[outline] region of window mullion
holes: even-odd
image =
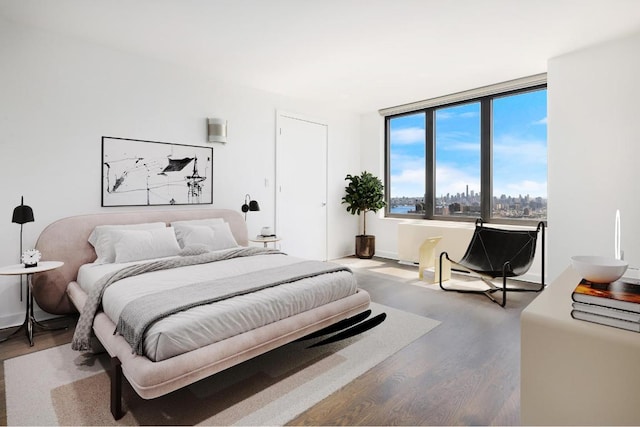
[[[481,100],[481,216],[483,220],[487,221],[491,219],[492,215],[493,163],[492,154],[493,150],[492,131],[492,101],[490,97],[486,97]]]
[[[391,185],[391,149],[390,122],[391,118],[386,116],[385,121],[384,131],[385,135],[385,143],[384,147],[385,151],[385,176],[384,195],[387,206],[385,214],[390,214],[390,207],[392,206],[391,199],[391,193],[390,189]]]
[[[435,147],[434,140],[435,136],[434,119],[434,109],[427,109],[425,112],[425,145],[426,143],[425,152],[425,193],[424,197],[425,207],[425,218],[432,219],[435,211],[434,207],[435,195]]]

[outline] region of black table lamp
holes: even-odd
[[[245,201],[243,205],[242,204],[241,209],[245,216],[245,222],[246,220],[246,213],[249,211],[260,211],[260,208],[258,202],[254,200],[251,200],[250,194],[246,194],[245,197]]]
[[[34,217],[32,208],[28,205],[24,205],[24,199],[22,195],[21,200],[21,204],[14,209],[12,218],[12,222],[20,224],[20,262],[22,257],[23,249],[23,224],[34,221]],[[20,299],[22,302],[22,276],[21,275],[20,292]]]

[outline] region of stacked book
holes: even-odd
[[[608,284],[594,283],[583,278],[572,293],[573,304],[572,317],[578,319],[638,332],[640,332],[640,280],[625,278]]]

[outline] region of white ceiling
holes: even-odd
[[[104,45],[203,70],[211,77],[293,97],[317,100],[359,112],[366,112],[545,72],[548,59],[596,43],[640,31],[640,0],[54,0],[0,0],[0,15],[10,20],[89,40]]]

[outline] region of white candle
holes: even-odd
[[[620,215],[620,211],[616,210],[615,224],[614,237],[614,252],[615,258],[619,260],[622,259],[621,252],[621,232]]]

